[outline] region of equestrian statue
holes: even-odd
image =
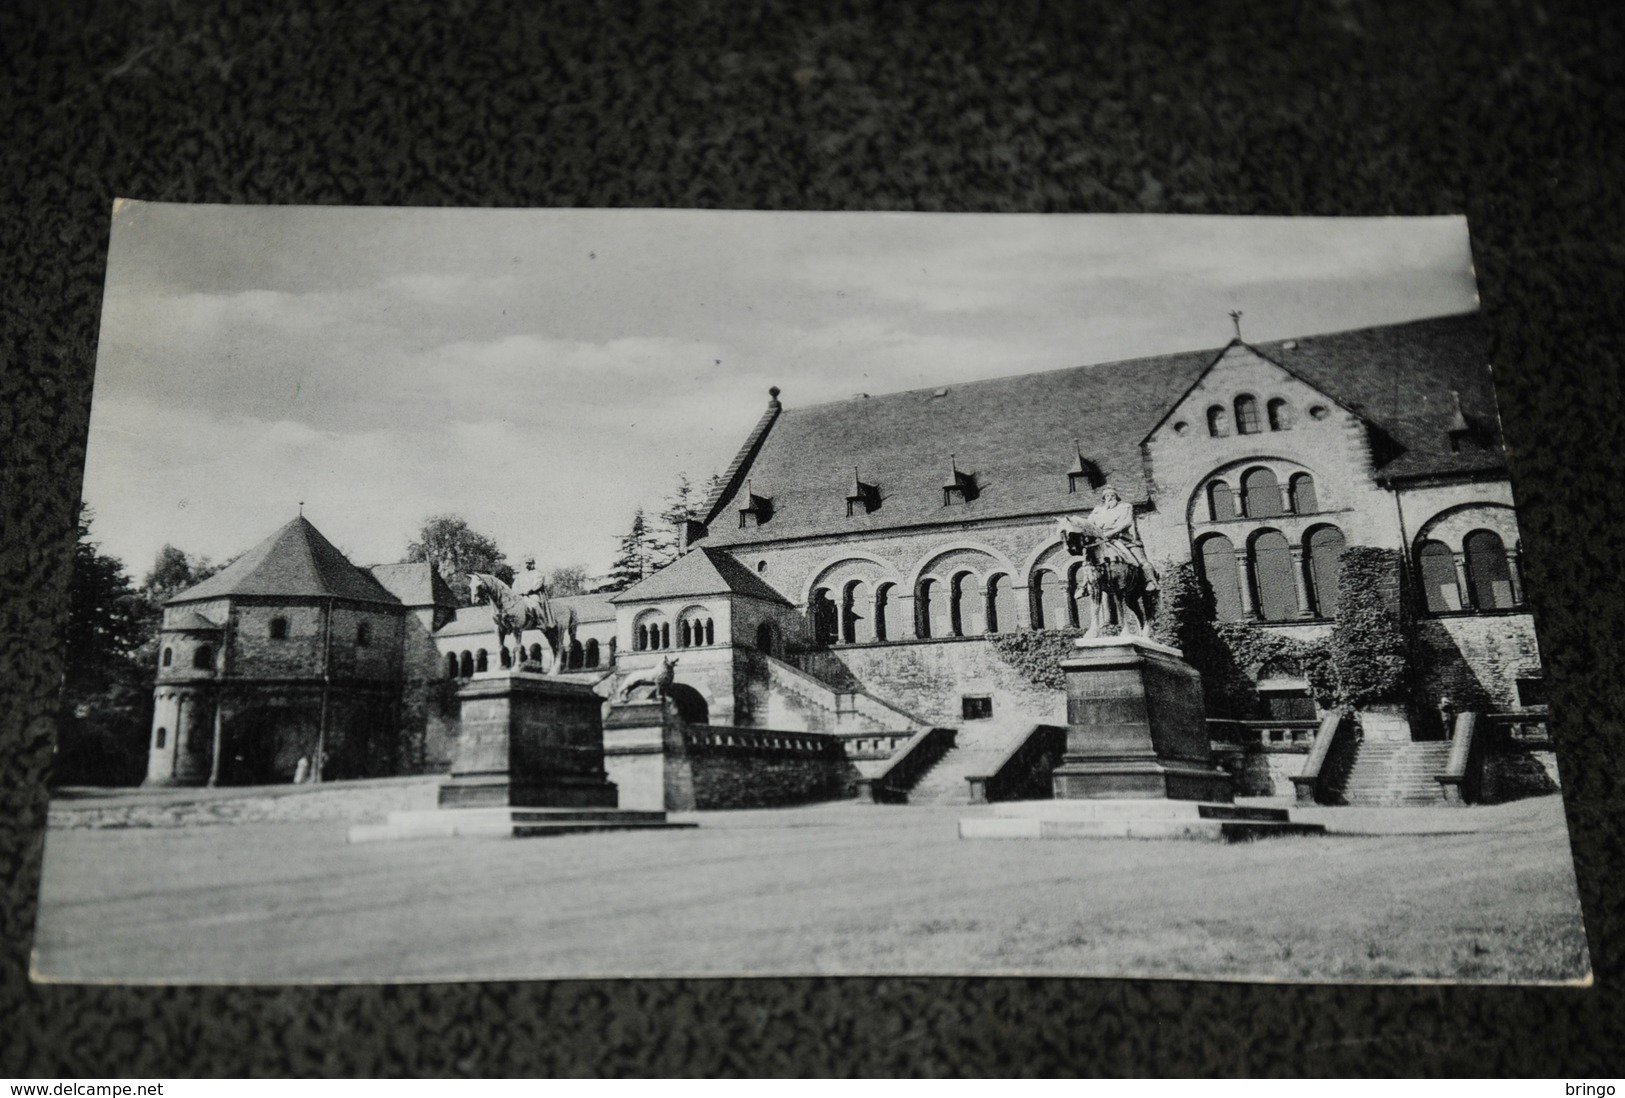
[[[554,609],[541,573],[535,571],[534,558],[527,558],[525,572],[519,574],[512,589],[497,577],[486,573],[470,573],[470,599],[477,603],[484,597],[490,602],[500,650],[506,649],[508,635],[514,636],[519,655],[515,662],[516,668],[526,662],[523,632],[531,629],[542,632],[549,656],[544,672],[555,675],[562,674],[568,667],[568,655],[576,638],[578,619],[573,607],[560,614]]]
[[[1065,516],[1059,520],[1058,529],[1071,555],[1083,557],[1078,594],[1091,602],[1091,619],[1085,638],[1099,637],[1104,626],[1115,619],[1124,635],[1147,635],[1158,587],[1155,571],[1144,551],[1132,507],[1110,486],[1101,489],[1100,504],[1085,517]]]

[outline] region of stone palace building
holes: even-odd
[[[676,658],[674,694],[690,723],[839,735],[851,758],[877,766],[910,737],[941,725],[973,730],[960,747],[993,758],[1034,722],[1064,722],[1064,698],[1027,680],[997,655],[990,635],[1077,626],[1076,568],[1055,530],[1058,517],[1092,509],[1107,484],[1132,504],[1153,562],[1191,561],[1211,586],[1221,618],[1303,639],[1324,638],[1337,618],[1336,565],[1344,546],[1378,546],[1402,552],[1428,695],[1482,710],[1508,710],[1540,702],[1541,662],[1520,572],[1520,547],[1481,321],[1468,314],[1309,337],[1116,362],[793,408],[775,390],[671,565],[624,592],[567,599],[582,622],[569,668],[603,695],[611,772],[627,789],[652,789],[640,770],[661,752],[655,681],[666,659]],[[444,768],[456,733],[451,692],[458,681],[505,665],[484,606],[459,610],[428,564],[356,568],[301,517],[166,608],[149,780],[289,780],[300,758],[322,757],[328,778]],[[1253,667],[1270,716],[1314,717],[1308,686],[1294,667]]]

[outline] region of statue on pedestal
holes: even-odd
[[[514,663],[516,667],[525,662],[523,632],[528,629],[540,630],[546,642],[549,655],[547,673],[561,675],[567,667],[570,645],[575,641],[578,622],[576,612],[572,609],[561,615],[556,613],[548,597],[546,585],[541,574],[534,569],[534,557],[526,560],[526,570],[516,578],[515,590],[493,575],[484,573],[470,573],[470,597],[477,603],[483,595],[490,602],[500,650],[505,648],[508,636],[513,636],[520,654]]]
[[[1145,553],[1131,503],[1125,502],[1114,488],[1102,488],[1100,502],[1086,517],[1066,516],[1059,520],[1058,529],[1072,555],[1085,558],[1079,573],[1079,595],[1091,601],[1091,621],[1085,637],[1098,637],[1104,625],[1115,617],[1125,635],[1145,635],[1154,609],[1155,592],[1158,588],[1155,571]]]

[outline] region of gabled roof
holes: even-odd
[[[609,598],[614,603],[729,594],[741,595],[789,605],[785,597],[728,554],[705,547],[697,547],[632,587]]]
[[[495,633],[490,604],[457,608],[452,619],[435,632],[435,637],[448,637]],[[556,611],[574,609],[580,624],[615,620],[615,610],[608,597],[600,594],[587,594],[575,596],[564,596],[550,600]]]
[[[365,570],[404,605],[414,607],[432,606],[455,607],[459,604],[457,599],[430,561],[374,565]]]
[[[354,565],[307,520],[299,515],[221,571],[205,581],[172,597],[167,605],[233,596],[308,597],[333,597],[357,601],[399,605],[398,600],[374,578]]]
[[[223,626],[204,617],[194,610],[178,615],[163,625],[161,632],[218,632],[222,630]]]
[[[756,455],[734,472],[735,493],[748,475],[757,494],[773,498],[773,517],[762,526],[738,529],[726,494],[715,502],[705,547],[1075,510],[1083,502],[1068,493],[1068,473],[1082,453],[1127,500],[1148,499],[1140,442],[1223,352],[1209,349],[782,410],[751,432]],[[1473,313],[1248,346],[1362,417],[1387,436],[1378,476],[1443,475],[1505,468],[1480,316]],[[1458,391],[1467,416],[1484,431],[1487,447],[1452,452],[1448,427],[1456,409],[1450,390]],[[958,469],[976,477],[977,499],[944,506],[942,484],[951,453]],[[879,490],[881,504],[875,511],[846,514],[854,463]]]

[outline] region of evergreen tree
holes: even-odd
[[[145,773],[147,727],[154,669],[140,661],[141,648],[158,629],[150,603],[133,587],[121,561],[101,554],[90,536],[91,510],[81,503],[73,576],[70,587],[58,745],[51,781],[60,784],[136,785]]]
[[[659,518],[661,523],[652,540],[652,553],[656,569],[664,566],[677,558],[682,542],[684,525],[690,520],[698,518],[704,500],[684,472],[679,472],[677,486],[668,497]]]
[[[606,592],[624,591],[639,582],[653,571],[653,548],[650,531],[643,511],[640,507],[635,514],[632,525],[628,532],[619,539],[619,549],[610,571],[609,581],[599,589]]]

